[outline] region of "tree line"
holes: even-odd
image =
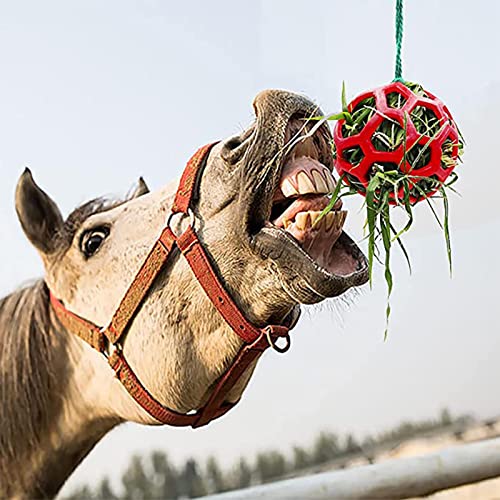
[[[448,410],[444,409],[438,418],[414,422],[403,422],[393,429],[358,441],[351,433],[342,438],[331,432],[321,431],[309,447],[294,446],[286,455],[276,450],[261,451],[251,460],[241,456],[231,468],[223,469],[215,457],[209,457],[204,464],[194,458],[190,458],[177,467],[164,451],[158,450],[144,456],[134,455],[122,475],[120,491],[115,491],[109,479],[105,476],[95,487],[83,486],[66,496],[64,500],[136,500],[194,498],[210,494],[244,488],[253,485],[274,481],[287,474],[298,475],[306,469],[359,453],[368,453],[384,443],[407,440],[424,432],[435,430],[453,424],[465,423],[473,419],[469,416],[452,417]]]

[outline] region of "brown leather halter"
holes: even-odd
[[[188,162],[180,181],[170,216],[165,227],[126,292],[107,327],[102,328],[70,311],[51,293],[50,300],[57,317],[67,330],[77,335],[105,356],[117,377],[136,402],[158,421],[168,425],[200,427],[223,415],[238,403],[225,401],[226,396],[251,364],[270,346],[279,352],[286,352],[290,346],[289,327],[270,325],[262,328],[255,327],[247,320],[218,277],[194,229],[194,217],[190,207],[197,181],[213,143],[199,149]],[[176,246],[186,259],[198,281],[215,307],[232,329],[243,340],[243,345],[228,369],[216,382],[213,390],[205,405],[194,413],[182,414],[167,408],[157,401],[141,383],[124,357],[123,350],[124,337],[151,286],[173,252]],[[191,221],[186,230],[178,236],[170,229],[170,222],[174,214],[190,215]],[[280,348],[275,341],[280,337],[286,338],[286,345]]]

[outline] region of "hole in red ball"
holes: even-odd
[[[437,135],[440,130],[442,126],[442,122],[440,122],[435,112],[431,109],[427,107],[423,106],[416,106],[411,113],[411,119],[416,129],[419,134],[427,136],[433,138]]]
[[[389,119],[384,119],[373,134],[372,139],[372,144],[377,151],[390,152],[395,151],[399,146],[403,144],[405,135],[404,134],[404,130],[396,121]]]
[[[446,169],[454,168],[457,163],[457,155],[454,154],[455,146],[458,146],[458,143],[450,138],[447,138],[443,143],[441,147],[441,168]]]
[[[406,159],[410,166],[410,170],[418,170],[428,166],[431,160],[431,150],[429,146],[418,143],[415,143],[406,153]]]
[[[393,162],[376,162],[371,165],[369,172],[370,172],[370,177],[378,172],[383,172],[385,173],[390,172],[399,171],[399,168],[397,164]]]
[[[395,92],[391,92],[386,95],[387,106],[391,108],[398,109],[402,108],[406,103],[407,102],[407,98],[398,92],[394,91]]]
[[[353,166],[355,167],[359,165],[365,156],[360,146],[353,146],[355,147],[348,148],[342,151],[342,158]]]
[[[376,104],[375,97],[371,96],[359,102],[354,108],[351,113],[351,121],[347,120],[343,123],[341,131],[343,137],[349,137],[358,134],[366,125],[376,112]]]

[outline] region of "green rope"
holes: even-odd
[[[403,0],[396,0],[396,14],[395,21],[396,43],[396,54],[395,71],[395,75],[394,82],[405,82],[402,76],[402,56],[401,58],[402,50],[403,28]]]

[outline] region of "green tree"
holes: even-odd
[[[338,439],[336,435],[332,433],[326,432],[321,432],[317,438],[314,444],[313,453],[313,460],[315,464],[320,464],[330,460],[334,458],[339,455],[340,449],[338,443]]]
[[[303,448],[299,446],[294,446],[293,451],[293,470],[299,470],[303,469],[307,467],[311,464],[311,458],[309,453]]]
[[[178,474],[174,466],[170,462],[166,454],[160,451],[156,451],[151,454],[151,462],[154,474],[154,498],[165,500],[176,499],[179,495]]]
[[[85,485],[85,486],[80,487],[73,491],[70,495],[66,496],[64,500],[87,500],[92,499],[94,498],[92,493],[89,487]]]
[[[145,472],[141,458],[137,455],[134,455],[122,477],[122,482],[124,489],[124,500],[150,500],[153,496],[153,485]]]
[[[286,461],[284,456],[279,451],[269,451],[269,452],[258,453],[256,460],[256,472],[260,482],[267,482],[278,477],[283,475],[286,471]]]
[[[357,453],[362,451],[362,449],[360,445],[351,433],[346,438],[345,443],[345,447],[344,449],[346,453]]]
[[[240,489],[245,488],[250,486],[252,481],[252,472],[251,468],[245,458],[241,457],[238,461],[233,471],[231,485],[233,489]]]
[[[364,452],[369,452],[375,447],[377,443],[375,439],[371,436],[366,436],[362,442],[362,443],[361,447]]]
[[[110,482],[108,478],[102,479],[97,488],[94,498],[100,500],[118,500],[119,497],[115,494],[111,486]]]
[[[223,474],[221,470],[215,457],[212,456],[207,460],[206,471],[207,488],[209,493],[215,493],[222,492],[226,490],[226,482]]]
[[[197,464],[194,459],[188,459],[185,464],[181,474],[180,475],[179,494],[189,498],[193,498],[205,495],[206,493],[206,489],[203,478],[199,473]]]
[[[449,425],[454,422],[449,411],[447,408],[443,408],[440,414],[440,421],[442,425]]]

